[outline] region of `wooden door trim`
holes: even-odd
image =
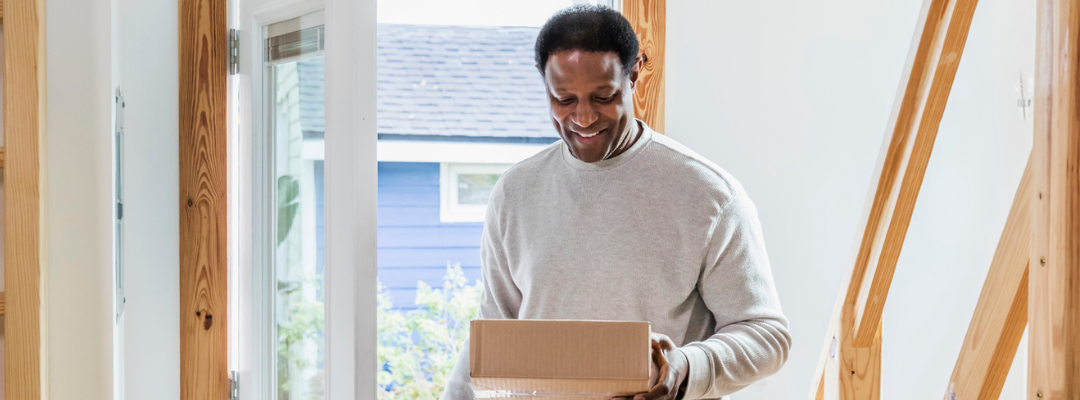
[[[179,0],[179,175],[180,369],[180,399],[185,400],[226,400],[229,395],[228,351],[228,172],[227,85],[227,29],[226,14],[227,0]]]

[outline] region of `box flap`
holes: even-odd
[[[475,320],[471,322],[470,343],[470,375],[474,377],[501,378],[599,379],[604,380],[636,379],[648,382],[650,370],[649,322],[612,321],[529,320]]]

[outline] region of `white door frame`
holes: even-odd
[[[376,74],[376,0],[326,0],[326,155],[325,159],[327,262],[325,282],[327,286],[327,389],[331,400],[376,399],[376,340],[376,223],[377,189]]]
[[[262,202],[271,188],[266,187],[267,177],[253,174],[269,172],[265,151],[269,144],[253,133],[265,131],[265,105],[263,101],[263,26],[325,9],[326,54],[325,97],[326,155],[324,163],[326,251],[325,278],[326,390],[328,400],[375,399],[376,393],[376,234],[375,225],[377,188],[376,133],[376,0],[238,0],[240,33],[239,134],[236,158],[238,165],[237,194],[238,203],[239,313],[238,334],[240,386],[242,398],[269,399],[276,393],[265,378],[271,376],[273,311],[270,277],[265,268],[253,268],[268,265],[270,253],[257,243],[269,243],[270,227],[264,225],[270,215],[270,206]]]

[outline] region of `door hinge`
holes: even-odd
[[[239,53],[239,37],[237,29],[229,29],[228,36],[228,54],[227,61],[230,75],[235,75],[239,73],[238,63]]]
[[[229,378],[230,385],[230,389],[229,400],[239,400],[239,376],[237,371],[230,371],[230,380]]]

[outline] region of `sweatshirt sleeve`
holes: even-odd
[[[681,348],[689,361],[688,380],[684,399],[719,398],[737,391],[778,371],[786,361],[791,344],[787,320],[782,313],[766,253],[756,209],[745,193],[740,190],[721,209],[710,240],[697,288],[704,301],[716,319],[716,333],[704,341],[688,343]]]
[[[481,267],[483,279],[483,289],[477,319],[516,319],[523,297],[511,277],[508,260],[502,240],[502,227],[503,223],[500,211],[502,202],[501,185],[497,184],[491,196],[481,240]],[[440,400],[474,400],[474,394],[470,382],[469,342],[467,340],[452,371]]]

